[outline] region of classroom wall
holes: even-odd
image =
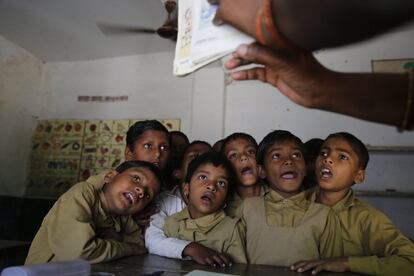
[[[44,70],[44,66],[43,62],[28,52],[0,36],[0,124],[1,128],[0,143],[0,195],[21,195],[24,191],[25,178],[27,174],[27,166],[30,149],[30,140],[38,112],[41,105],[42,97],[42,93],[40,89]]]
[[[24,194],[30,149],[30,140],[37,120],[50,119],[107,119],[142,118],[180,118],[182,129],[192,139],[203,139],[212,143],[235,131],[250,132],[259,142],[267,132],[277,128],[288,129],[304,140],[314,137],[324,137],[333,131],[350,131],[370,145],[405,146],[414,146],[414,132],[400,134],[393,128],[323,111],[306,109],[294,104],[277,92],[276,88],[257,82],[230,82],[218,62],[184,78],[172,77],[173,52],[126,57],[75,62],[45,63],[6,39],[0,36],[0,123],[2,130],[0,145],[0,195],[19,196]],[[414,58],[414,32],[411,28],[358,45],[317,53],[317,59],[333,70],[370,72],[371,68],[371,59]],[[414,171],[412,167],[414,156],[412,152],[407,154],[393,153],[375,153],[369,165],[366,182],[360,189],[381,190],[392,188],[407,192],[414,190]],[[385,204],[394,207],[383,210],[409,233],[414,233],[414,221],[398,210],[410,210],[414,202],[411,197],[406,200],[392,198],[387,200],[397,204]],[[128,101],[111,103],[81,102],[77,100],[80,95],[98,96],[113,96],[128,95]],[[385,201],[380,198],[372,201],[377,205]]]
[[[177,78],[172,75],[172,67],[173,53],[164,53],[77,62],[44,63],[24,50],[0,36],[0,82],[1,86],[0,103],[0,119],[3,134],[0,143],[0,157],[4,166],[0,166],[0,195],[19,196],[24,194],[29,157],[31,136],[36,126],[37,120],[52,119],[136,119],[154,118],[167,119],[181,119],[181,129],[193,139],[204,139],[212,142],[223,137],[224,99],[224,75],[222,69],[214,64],[192,75],[182,78]],[[113,102],[79,102],[77,96],[125,96],[129,96],[127,101]]]

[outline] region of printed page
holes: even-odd
[[[180,76],[190,73],[220,58],[236,49],[238,45],[245,43],[250,43],[254,41],[252,38],[227,25],[215,26],[212,22],[218,6],[211,5],[205,0],[179,0],[178,23],[178,33],[176,49],[176,54],[174,64],[174,74]]]

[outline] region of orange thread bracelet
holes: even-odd
[[[263,13],[262,6],[257,13],[256,16],[255,20],[256,26],[256,35],[258,40],[260,44],[268,46],[266,45],[268,45],[262,29],[262,19]]]
[[[271,0],[263,0],[262,3],[262,14],[264,17],[265,26],[266,30],[270,35],[271,38],[279,45],[283,48],[286,49],[295,50],[299,50],[295,47],[294,47],[287,42],[281,35],[278,31],[273,19],[272,14]]]

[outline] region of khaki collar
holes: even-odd
[[[282,204],[286,207],[286,204],[290,205],[294,205],[299,207],[303,209],[307,209],[310,203],[306,198],[305,193],[304,191],[289,198],[285,198],[282,196],[277,192],[270,188],[268,192],[266,193],[265,198],[269,203],[277,205]]]
[[[349,190],[345,196],[344,198],[343,198],[339,201],[333,206],[332,207],[333,210],[338,213],[339,212],[347,209],[354,205],[355,197],[355,195],[352,189],[349,189]]]
[[[193,219],[191,218],[187,207],[180,212],[175,215],[177,220],[180,221],[185,220],[186,222],[186,227],[189,229],[198,229],[201,233],[206,234],[226,217],[225,213],[222,209],[216,212],[202,217],[197,219]]]

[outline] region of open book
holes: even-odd
[[[238,45],[245,43],[252,43],[254,39],[242,33],[229,25],[215,26],[212,22],[218,6],[211,5],[205,0],[179,0],[178,7],[178,32],[174,63],[174,75],[182,76],[192,72],[228,54],[236,49]]]

